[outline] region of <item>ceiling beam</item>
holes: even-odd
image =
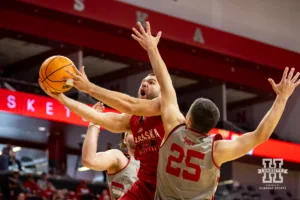
[[[56,55],[65,55],[73,53],[77,51],[78,51],[78,49],[66,47],[61,48],[53,49],[50,50],[34,56],[26,58],[25,59],[12,64],[6,67],[5,67],[3,75],[4,77],[8,77],[12,75],[12,74],[16,74],[20,72],[21,71],[30,69],[34,67],[38,64],[40,65],[44,60],[51,56]]]
[[[32,15],[8,10],[0,9],[0,18],[10,18],[9,23],[4,20],[0,21],[0,26],[9,29],[20,31],[54,40],[61,41],[75,45],[86,47],[104,52],[110,52],[125,57],[130,57],[140,61],[147,62],[149,61],[148,56],[134,40],[122,37],[117,34],[109,34],[103,31],[97,31],[73,24],[69,24]],[[161,43],[160,50],[163,58],[170,68],[185,71],[199,75],[206,76],[222,80],[225,82],[230,82],[268,91],[272,90],[268,82],[264,81],[270,76],[280,80],[281,74],[276,71],[270,72],[269,71],[268,76],[264,73],[258,70],[244,68],[241,66],[233,66],[234,64],[226,61],[223,56],[221,57],[212,55],[208,56],[198,52],[198,50],[193,53],[192,48],[190,48],[190,52],[183,52],[177,48],[175,49]],[[20,23],[20,21],[30,21],[31,25],[29,30],[25,23]],[[54,34],[52,34],[53,30],[65,30],[62,32],[58,31]],[[256,78],[254,80],[248,77]]]
[[[128,67],[118,70],[111,72],[98,76],[91,78],[90,81],[96,84],[98,84],[100,85],[104,83],[119,79],[126,77],[130,75],[132,75],[140,73],[149,69],[151,69],[150,68],[143,65],[139,66],[132,66]]]
[[[30,43],[41,44],[39,45],[49,46],[53,48],[59,48],[67,46],[73,47],[74,46],[70,45],[60,42],[53,40],[46,39],[41,37],[35,36],[21,32],[9,30],[7,29],[1,29],[0,27],[0,36],[2,35],[5,37],[11,38],[17,40],[25,41]]]
[[[128,67],[114,71],[94,77],[90,78],[90,81],[96,84],[102,85],[101,84],[122,78],[126,77],[127,76],[136,74],[140,73],[149,69],[151,69],[149,62],[143,62],[127,57],[120,56],[118,55],[105,52],[98,51],[91,49],[85,48],[84,50],[83,48],[84,56],[85,57],[90,56],[97,57],[103,59],[126,64],[130,67]]]
[[[9,138],[0,137],[0,140],[2,144],[13,144],[14,146],[18,146],[26,148],[35,149],[46,151],[47,147],[47,144],[45,143],[35,142],[31,141],[27,141],[15,139]],[[79,149],[68,147],[67,146],[66,152],[67,154],[80,155],[81,155],[81,150]]]
[[[22,147],[35,149],[42,150],[46,150],[46,143],[42,143],[30,141],[19,140],[17,139],[8,138],[0,137],[0,140],[2,144],[13,144],[14,146],[18,146]]]
[[[200,79],[196,80],[198,81],[197,83],[182,87],[178,88],[175,88],[177,94],[179,95],[183,95],[188,93],[192,93],[196,91],[208,89],[214,87],[215,87],[222,84],[220,81],[206,78],[204,79]]]

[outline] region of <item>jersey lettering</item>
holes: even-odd
[[[183,170],[182,177],[183,179],[188,180],[195,182],[199,181],[200,180],[201,170],[200,166],[191,162],[191,158],[203,160],[205,155],[203,153],[195,151],[188,149],[185,161],[186,167],[184,168],[190,168],[195,170],[195,173],[191,173],[187,170]],[[168,158],[168,162],[166,168],[166,172],[174,176],[179,177],[180,175],[181,170],[178,166],[177,168],[173,167],[172,166],[172,162],[178,163],[178,164],[182,163],[183,160],[185,156],[184,150],[182,147],[175,143],[174,142],[171,146],[171,152],[178,152],[178,156],[176,157],[172,155],[171,154]]]
[[[172,164],[172,162],[179,163],[181,163],[183,159],[184,155],[184,150],[178,145],[174,143],[173,143],[171,147],[171,151],[174,152],[174,151],[179,153],[179,155],[180,156],[176,157],[172,155],[170,155],[168,159],[168,163],[166,168],[166,172],[173,175],[177,177],[179,177],[181,169],[179,168],[175,168],[171,166]]]
[[[137,144],[142,142],[149,141],[154,139],[161,138],[157,130],[155,128],[144,132],[145,133],[142,133],[134,138],[134,142]]]

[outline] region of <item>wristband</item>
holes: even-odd
[[[89,124],[89,128],[90,126],[94,126],[98,128],[99,130],[100,128],[100,126],[98,125],[96,125],[91,122]]]

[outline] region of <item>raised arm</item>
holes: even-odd
[[[293,78],[294,69],[293,67],[288,75],[289,68],[286,68],[283,74],[282,80],[279,84],[275,84],[273,80],[269,78],[269,81],[277,95],[277,96],[270,110],[266,114],[258,126],[255,131],[244,134],[234,140],[220,140],[215,142],[214,147],[214,159],[217,165],[221,165],[222,163],[236,159],[243,156],[260,144],[268,140],[271,135],[276,127],[282,115],[285,108],[286,103],[288,99],[295,89],[300,83],[298,79],[299,75],[299,71]]]
[[[102,152],[97,152],[98,137],[100,132],[99,127],[95,126],[97,125],[90,124],[87,131],[84,141],[82,149],[82,161],[83,165],[91,169],[99,171],[103,171],[105,170],[109,173],[115,173],[117,172],[124,167],[127,163],[127,159],[124,155],[120,150],[114,149]],[[96,111],[101,113],[102,112],[104,108],[102,104],[98,103],[93,106],[93,108]]]
[[[148,53],[151,64],[159,84],[161,88],[161,113],[164,124],[165,134],[168,135],[173,129],[175,127],[180,124],[185,122],[185,119],[181,112],[180,112],[178,104],[175,90],[173,86],[171,78],[169,74],[166,66],[163,60],[160,55],[157,45],[161,36],[161,32],[158,33],[156,37],[152,36],[149,22],[147,22],[146,27],[146,32],[140,23],[137,24],[139,29],[139,31],[133,28],[135,35],[133,33],[132,36],[133,38],[140,43],[140,44]]]
[[[74,83],[74,87],[83,92],[88,94],[96,99],[97,99],[107,105],[124,113],[137,115],[142,116],[155,116],[160,115],[160,103],[159,99],[148,100],[135,98],[125,94],[105,89],[94,84],[89,81],[86,75],[83,67],[79,70],[74,66],[76,73],[76,75],[69,71],[66,71],[73,77]]]
[[[69,98],[63,94],[56,95],[51,93],[47,87],[46,89],[40,81],[40,85],[43,90],[50,96],[56,99],[66,106],[67,108],[76,114],[93,123],[102,126],[108,130],[115,133],[128,132],[130,132],[130,117],[132,117],[128,114],[106,113],[100,113],[96,111],[92,108],[82,103]]]

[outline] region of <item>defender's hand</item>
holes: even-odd
[[[137,24],[139,31],[134,28],[132,28],[132,29],[135,34],[130,35],[137,41],[138,41],[141,46],[147,51],[152,50],[150,49],[156,48],[160,39],[162,33],[159,31],[156,37],[152,36],[151,32],[150,23],[148,22],[146,22],[146,33],[145,30],[139,21]]]
[[[296,69],[292,68],[289,73],[289,69],[287,66],[285,69],[281,80],[280,83],[276,84],[273,79],[269,78],[268,80],[271,84],[273,88],[277,95],[283,97],[284,99],[288,99],[292,94],[293,93],[295,88],[300,85],[300,80],[298,80],[300,74],[298,71],[297,74],[294,76],[293,77],[294,71]]]
[[[74,87],[80,91],[83,92],[87,93],[88,89],[89,88],[91,83],[88,79],[86,73],[85,75],[84,67],[83,65],[79,71],[76,67],[77,66],[73,66],[74,69],[76,74],[73,73],[68,70],[65,71],[72,77],[73,81]],[[66,81],[69,78],[64,78],[62,79]]]
[[[96,111],[101,113],[102,112],[103,112],[105,108],[103,104],[104,103],[98,102],[94,105],[93,106],[92,108],[96,110]]]

